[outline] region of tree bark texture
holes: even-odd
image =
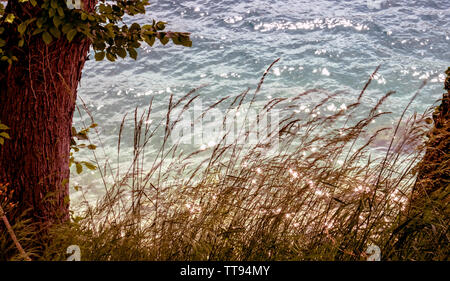
[[[11,137],[0,149],[0,182],[9,183],[14,190],[13,201],[19,204],[9,216],[12,222],[27,209],[26,218],[30,218],[44,228],[49,225],[67,220],[69,216],[68,201],[69,197],[68,182],[70,174],[69,167],[69,159],[72,119],[76,102],[76,92],[90,44],[88,40],[75,38],[70,44],[63,36],[46,45],[40,36],[32,36],[22,48],[18,48],[13,52],[19,60],[10,66],[5,63],[0,66],[0,121],[10,127],[9,133]],[[14,13],[17,17],[26,19],[31,14],[37,15],[38,10],[27,4],[20,4],[16,1],[10,0],[6,8],[7,13]],[[14,40],[16,25],[10,24],[5,27],[10,40]],[[89,0],[89,7],[85,5],[88,9],[93,9],[94,1]]]
[[[425,154],[418,166],[418,172],[411,199],[408,210],[405,215],[404,221],[393,232],[392,237],[397,237],[393,249],[385,251],[388,257],[395,255],[400,258],[418,248],[413,247],[415,243],[420,243],[420,247],[426,247],[429,249],[435,249],[437,253],[443,253],[442,248],[448,247],[449,239],[448,233],[449,229],[448,225],[450,217],[448,205],[450,201],[450,186],[449,182],[450,176],[450,93],[450,68],[446,71],[447,77],[445,81],[445,89],[448,93],[444,93],[441,103],[435,110],[433,114],[434,125],[428,135],[429,139],[426,144],[426,149]],[[428,255],[430,259],[434,257],[432,250]]]
[[[412,201],[420,200],[421,198],[430,196],[433,192],[443,192],[449,188],[450,180],[450,95],[450,68],[446,71],[447,77],[444,84],[444,89],[448,92],[443,94],[441,103],[435,110],[433,116],[434,126],[429,135],[429,139],[426,145],[426,151],[423,159],[420,165],[416,183],[414,189],[413,197]]]

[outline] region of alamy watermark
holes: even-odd
[[[367,261],[380,261],[381,259],[381,249],[376,245],[372,245],[374,244],[370,245],[369,245],[365,253],[369,255],[367,259]]]
[[[67,7],[70,9],[81,9],[81,0],[66,0]]]
[[[254,108],[229,108],[225,110],[214,107],[205,107],[201,100],[196,100],[189,109],[179,108],[170,113],[174,121],[170,128],[170,141],[174,144],[179,144],[194,145],[203,149],[214,146],[218,144],[263,145],[269,146],[272,148],[278,148],[279,142],[278,136],[280,128],[280,110],[276,109],[266,110],[258,110]]]
[[[388,2],[388,0],[366,0],[366,4],[369,9],[376,10],[382,9]]]
[[[67,248],[66,253],[70,255],[67,259],[67,261],[81,261],[81,250],[79,246],[77,245],[71,245]]]
[[[381,252],[380,248],[376,245],[370,244],[372,245],[369,245],[366,251],[366,254],[368,254],[367,261],[380,261],[381,259]],[[81,251],[79,246],[77,245],[71,245],[67,248],[66,253],[71,255],[67,258],[67,261],[81,261]],[[182,274],[180,275],[184,275],[186,274]]]

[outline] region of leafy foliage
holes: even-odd
[[[87,128],[81,130],[77,132],[76,128],[72,126],[72,136],[70,149],[74,151],[70,151],[69,166],[75,165],[77,174],[82,173],[83,169],[83,164],[87,168],[91,170],[96,170],[96,166],[90,162],[84,161],[79,161],[75,160],[74,153],[79,151],[81,149],[86,148],[90,150],[95,150],[97,145],[91,144],[77,143],[75,139],[80,140],[89,140],[88,134],[90,129],[97,127],[97,123],[93,123]]]
[[[1,120],[0,122],[0,145],[3,145],[5,140],[6,139],[10,139],[10,137],[8,133],[5,131],[10,129],[9,128],[9,127],[1,123]]]
[[[157,39],[165,46],[171,39],[174,44],[189,47],[193,46],[188,33],[164,31],[167,23],[153,20],[151,24],[142,25],[135,23],[128,25],[123,22],[126,15],[133,16],[146,13],[145,7],[149,5],[148,0],[126,1],[122,0],[110,1],[101,0],[92,12],[81,9],[70,9],[65,0],[18,0],[25,10],[34,12],[19,16],[12,13],[5,13],[3,7],[0,5],[0,59],[10,64],[17,59],[12,52],[17,47],[21,48],[25,46],[32,36],[39,36],[47,45],[63,38],[69,41],[88,39],[92,44],[95,54],[95,59],[100,61],[106,58],[112,62],[119,58],[124,58],[128,55],[135,60],[138,54],[136,49],[140,47],[144,41],[152,47]],[[17,32],[17,40],[7,40],[5,34],[5,29],[12,30]]]

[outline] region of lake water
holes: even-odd
[[[148,23],[153,19],[167,21],[167,30],[191,32],[193,48],[157,44],[153,47],[144,46],[140,49],[137,61],[129,58],[115,62],[96,62],[92,59],[86,63],[78,94],[87,104],[100,128],[106,152],[114,159],[117,149],[116,144],[119,126],[124,114],[131,114],[135,107],[145,109],[153,96],[155,114],[165,112],[170,94],[179,97],[196,87],[208,84],[199,91],[203,104],[211,104],[228,95],[237,95],[248,87],[254,89],[265,70],[275,59],[281,58],[268,75],[258,98],[263,100],[275,97],[291,97],[309,88],[321,88],[333,92],[339,90],[346,91],[339,103],[346,104],[354,102],[368,78],[377,66],[382,66],[363,101],[368,108],[389,90],[397,91],[387,104],[394,115],[398,116],[425,79],[430,81],[410,108],[420,112],[427,108],[441,96],[443,91],[444,72],[450,64],[450,0],[429,1],[395,0],[359,0],[355,1],[329,0],[256,0],[238,1],[234,0],[162,1],[152,1],[147,13],[132,19],[141,23]],[[132,144],[132,136],[127,135],[123,140],[123,149]],[[75,115],[75,124],[80,126],[80,118]]]

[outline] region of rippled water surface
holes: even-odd
[[[265,82],[259,98],[288,97],[310,88],[322,88],[331,92],[339,90],[347,91],[341,103],[352,103],[377,65],[382,65],[379,73],[369,89],[364,102],[368,107],[389,90],[397,91],[388,104],[391,111],[399,115],[425,78],[430,81],[412,106],[413,110],[422,111],[441,96],[445,69],[450,65],[450,22],[450,0],[429,1],[397,0],[354,1],[320,0],[313,1],[295,0],[232,0],[164,1],[153,1],[146,14],[133,19],[143,24],[153,19],[168,21],[168,30],[192,32],[193,48],[155,44],[152,48],[144,45],[140,50],[137,62],[129,58],[112,63],[88,61],[84,68],[79,94],[88,105],[101,129],[107,150],[113,152],[120,122],[125,113],[131,113],[135,107],[145,108],[152,96],[156,112],[163,112],[168,103],[169,93],[179,97],[191,89],[204,84],[209,85],[199,91],[204,103],[212,103],[227,95],[237,95],[248,87],[255,88],[265,69],[277,58],[282,58],[274,67]],[[125,145],[131,142],[131,138],[124,138]]]

